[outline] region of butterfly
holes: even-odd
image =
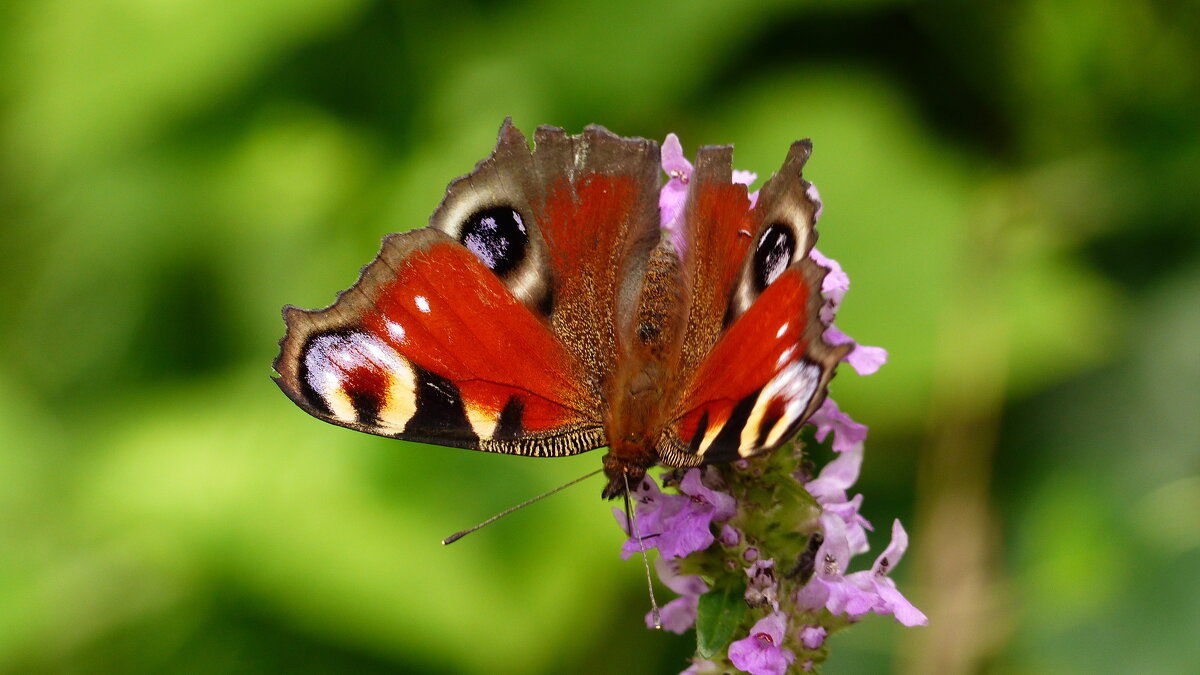
[[[660,147],[652,140],[619,137],[594,124],[575,136],[550,126],[537,129],[532,150],[524,135],[506,119],[494,150],[474,171],[451,182],[428,227],[388,236],[354,285],[323,310],[283,309],[287,329],[274,364],[277,385],[302,409],[326,422],[385,437],[523,456],[558,457],[604,447],[605,499],[626,495],[653,466],[690,467],[754,457],[787,443],[822,403],[835,368],[853,347],[826,343],[820,289],[827,270],[810,259],[817,207],[801,171],[812,150],[809,140],[793,143],[779,172],[766,181],[752,205],[746,186],[732,181],[732,146],[706,146],[699,150],[681,210],[664,229],[660,209]]]

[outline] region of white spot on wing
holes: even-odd
[[[782,338],[790,326],[790,322],[786,322],[781,325],[776,334],[775,338]]]
[[[379,338],[364,332],[354,332],[345,334],[327,334],[319,336],[312,341],[304,357],[308,385],[320,396],[335,418],[342,422],[353,423],[358,422],[358,414],[353,402],[346,390],[346,381],[351,371],[364,368],[383,374],[387,380],[386,398],[378,416],[381,430],[388,433],[400,433],[415,411],[415,375],[409,363],[387,344]]]
[[[821,367],[807,361],[801,360],[790,363],[777,373],[762,389],[740,435],[739,455],[750,456],[766,447],[772,447],[783,441],[783,435],[800,419],[815,394],[821,378]],[[765,446],[757,444],[766,413],[776,399],[782,401],[784,408],[783,413],[768,432],[765,439]]]
[[[777,360],[776,365],[776,369],[782,369],[786,363],[792,360],[796,350],[796,346],[794,345],[789,347],[784,351],[782,352]]]
[[[401,324],[389,321],[386,324],[389,335],[398,342],[404,343],[406,336],[406,332],[404,328]]]
[[[426,313],[430,313],[430,305],[427,298],[423,296],[415,296],[415,303],[417,307],[421,312]]]

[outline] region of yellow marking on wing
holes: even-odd
[[[386,400],[378,415],[380,427],[393,434],[402,433],[416,411],[416,376],[408,361],[398,355],[386,362],[389,367]]]
[[[339,386],[334,388],[330,388],[324,396],[326,403],[334,417],[346,423],[355,423],[358,419],[357,411],[351,399],[344,389]]]
[[[493,438],[499,419],[493,412],[483,408],[469,405],[465,405],[465,412],[472,429],[478,438],[482,440],[489,440]]]
[[[728,418],[709,426],[705,433],[697,453],[697,456],[703,457],[729,419]]]

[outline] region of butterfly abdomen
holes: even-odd
[[[628,478],[630,486],[639,482],[647,469],[657,463],[656,441],[666,420],[666,414],[674,402],[679,374],[672,365],[678,363],[686,321],[686,288],[682,282],[682,263],[665,237],[663,243],[652,252],[646,263],[636,309],[623,323],[621,333],[622,356],[607,399],[611,403],[605,423],[609,441],[609,454],[605,459],[605,466],[610,482],[605,491],[606,497],[624,493],[624,481]]]

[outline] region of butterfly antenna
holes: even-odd
[[[587,474],[507,509],[495,515],[474,527],[454,533],[442,540],[442,545],[448,545],[471,533],[476,531],[490,524],[503,517],[552,495],[562,490],[585,480],[601,472],[602,468]]]
[[[644,545],[636,520],[636,509],[630,509],[630,489],[627,475],[622,474],[625,484],[625,507],[627,515],[627,521],[631,524],[632,535],[636,538],[644,565],[649,596],[652,607],[652,618],[655,630],[662,630],[660,611],[656,601],[648,559]]]

